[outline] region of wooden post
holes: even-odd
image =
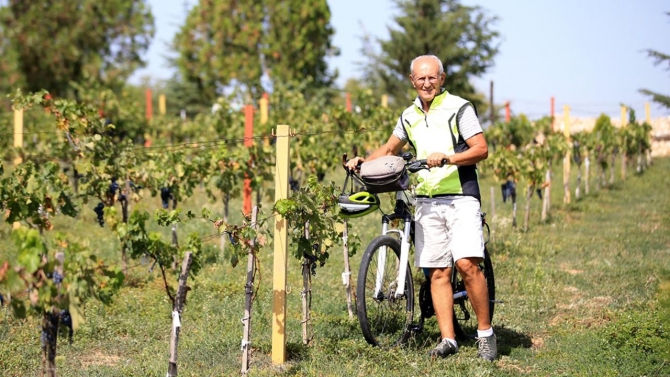
[[[625,127],[627,124],[627,108],[625,105],[621,105],[620,112],[621,110],[621,127]]]
[[[346,111],[348,112],[352,112],[352,109],[351,96],[349,92],[345,93],[345,97]]]
[[[505,121],[506,123],[510,121],[511,119],[511,112],[510,105],[509,101],[506,101],[505,104]]]
[[[245,119],[245,133],[244,146],[249,147],[253,145],[253,127],[254,109],[252,105],[246,105],[244,109]],[[244,179],[243,196],[243,212],[245,215],[249,215],[251,211],[252,202],[252,198],[251,179],[248,177]]]
[[[387,108],[388,106],[388,96],[389,95],[385,94],[381,96],[381,105],[383,108]]]
[[[23,109],[14,109],[14,139],[13,144],[14,148],[23,148],[24,121],[23,116]],[[14,164],[18,164],[22,163],[22,158],[18,153],[14,160]]]
[[[550,110],[551,122],[551,129],[553,133],[555,130],[555,99],[552,95],[551,100]]]
[[[301,291],[302,309],[302,334],[303,344],[307,345],[311,338],[311,330],[310,332],[311,324],[311,278],[310,274],[312,261],[307,256],[303,256],[302,270],[303,284],[303,290]],[[309,220],[304,225],[304,234],[306,239],[309,240]]]
[[[153,114],[152,89],[146,89],[145,94],[145,99],[146,109],[145,107],[146,113],[146,119],[151,121]]]
[[[645,104],[645,119],[648,124],[651,124],[650,104],[647,101]]]
[[[165,115],[166,113],[166,98],[165,94],[160,94],[159,97],[159,109],[160,115]]]
[[[585,188],[584,192],[586,196],[589,194],[589,186],[590,166],[590,159],[587,153],[584,160],[585,168],[584,178]]]
[[[177,227],[177,223],[173,223],[171,228],[172,240],[172,245],[176,247],[174,248],[179,248],[178,242]],[[172,268],[175,269],[177,268],[178,258],[179,257],[175,255],[173,259]]]
[[[265,124],[267,123],[269,115],[269,96],[267,93],[263,93],[262,97],[259,101],[260,111],[260,123],[264,125]]]
[[[542,204],[541,219],[542,222],[546,222],[550,209],[551,184],[551,164],[549,164],[545,173],[544,191]]]
[[[621,173],[622,181],[626,181],[627,169],[627,152],[624,145],[621,152]],[[627,110],[626,106],[622,105],[621,108],[621,127],[622,133],[627,124]]]
[[[269,117],[269,96],[267,93],[263,93],[262,97],[259,101],[260,111],[260,121],[261,125],[267,124]],[[264,146],[269,147],[270,145],[270,137],[265,137],[264,140]]]
[[[564,203],[568,205],[571,201],[571,196],[569,186],[570,171],[571,157],[571,153],[572,145],[570,141],[570,108],[567,104],[564,107],[564,134],[568,147],[565,155],[563,164],[564,168],[563,174],[564,192]]]
[[[187,252],[184,257],[179,278],[177,292],[172,314],[172,329],[170,343],[170,353],[167,377],[173,377],[177,376],[177,372],[178,346],[181,323],[180,319],[183,309],[187,291],[186,283],[191,265],[193,256],[192,252]]]
[[[353,318],[354,314],[353,311],[353,307],[351,289],[351,275],[349,255],[348,238],[348,223],[346,218],[343,223],[343,232],[342,236],[343,242],[344,272],[342,274],[342,280],[345,288],[347,307],[349,318]]]
[[[286,298],[288,233],[286,220],[277,214],[275,218],[274,241],[273,280],[273,305],[272,328],[272,364],[284,364],[286,360]],[[288,198],[289,188],[288,182],[289,174],[289,125],[278,125],[277,129],[276,154],[275,193],[275,201]]]
[[[646,121],[650,126],[652,121],[651,119],[650,106],[650,105],[647,101],[645,104],[645,117]],[[651,149],[649,149],[645,152],[646,156],[646,165],[647,167],[651,165],[652,161],[651,154]]]
[[[494,186],[490,186],[491,202],[491,213],[490,220],[489,224],[492,224],[495,220],[495,215],[496,217],[495,210],[495,190]],[[490,235],[489,242],[494,242],[495,236],[495,231],[494,229],[490,229]]]
[[[489,100],[490,114],[490,120],[492,126],[495,122],[495,118],[494,97],[494,82],[492,79],[490,82],[490,96]]]
[[[250,339],[251,333],[251,318],[254,281],[255,269],[255,254],[253,253],[253,249],[256,243],[255,237],[251,242],[252,251],[248,253],[247,274],[247,278],[245,288],[245,301],[244,316],[242,320],[244,326],[242,344],[242,351],[243,351],[241,372],[244,376],[249,372],[249,363],[251,348],[251,343]],[[251,227],[255,229],[257,228],[257,221],[258,207],[254,206],[251,216]]]

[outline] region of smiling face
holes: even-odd
[[[440,89],[444,83],[446,75],[444,73],[440,73],[440,68],[438,63],[434,58],[428,57],[421,57],[415,61],[412,73],[410,76],[411,81],[419,96],[425,105],[429,105],[435,97],[440,93]]]

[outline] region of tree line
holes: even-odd
[[[307,91],[320,88],[334,88],[339,73],[328,65],[328,58],[339,55],[339,48],[333,44],[334,28],[331,22],[331,11],[326,0],[246,0],[233,2],[221,0],[200,0],[189,11],[170,45],[172,54],[170,64],[176,71],[175,76],[162,84],[170,88],[172,108],[204,110],[224,93],[235,92],[244,103],[252,103],[264,92],[271,92],[275,86],[301,84],[301,89]],[[43,89],[58,97],[82,100],[78,85],[108,88],[119,94],[127,87],[126,81],[135,70],[147,64],[142,57],[154,41],[155,21],[147,0],[113,0],[102,3],[90,0],[63,1],[39,0],[9,0],[0,10],[0,51],[3,55],[0,75],[7,78],[0,83],[0,92],[8,93],[20,88],[25,92],[36,92]],[[479,7],[464,6],[457,0],[396,0],[397,15],[390,25],[391,35],[388,40],[371,40],[368,35],[366,46],[361,53],[363,80],[358,84],[379,94],[389,93],[391,101],[403,104],[412,96],[401,84],[408,74],[410,59],[420,54],[435,54],[444,60],[451,90],[475,102],[483,110],[486,106],[483,94],[477,93],[469,79],[483,74],[492,66],[499,47],[499,32],[494,30],[495,18]]]

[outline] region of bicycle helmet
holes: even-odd
[[[380,204],[379,198],[375,195],[365,191],[361,191],[350,195],[343,194],[338,197],[338,204],[340,208],[340,216],[344,218],[354,218],[366,215],[378,209]]]

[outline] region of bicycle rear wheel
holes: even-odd
[[[413,282],[409,265],[400,266],[400,241],[396,238],[385,235],[376,238],[369,244],[362,258],[357,279],[357,313],[363,334],[367,342],[372,345],[384,348],[396,346],[405,342],[410,334],[409,327],[413,320],[414,298],[414,291]],[[406,273],[404,293],[401,297],[396,297],[397,283],[397,278],[401,267],[406,269]]]
[[[461,340],[474,339],[477,335],[477,327],[478,327],[476,315],[471,303],[465,291],[464,282],[459,273],[454,273],[455,278],[453,283],[453,289],[455,297],[454,302],[454,329],[457,337]],[[492,320],[494,311],[495,295],[495,285],[493,267],[487,248],[485,246],[484,251],[485,256],[479,267],[484,275],[488,289],[489,303],[489,319]]]

